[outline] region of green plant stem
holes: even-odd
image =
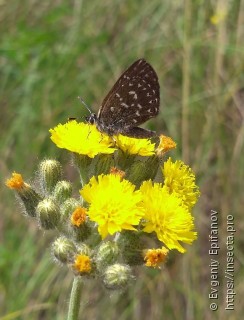
[[[68,314],[67,320],[77,320],[79,315],[80,304],[81,300],[81,293],[82,285],[81,287],[82,281],[81,277],[75,277],[74,279],[70,297],[69,305]]]

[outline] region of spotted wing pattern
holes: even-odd
[[[98,121],[102,126],[104,128],[110,128],[113,133],[119,132],[123,134],[133,136],[133,134],[129,134],[133,128],[156,116],[159,111],[160,98],[158,77],[152,66],[143,59],[139,59],[130,66],[119,78],[105,98],[99,111],[98,116]],[[136,130],[140,132],[144,129],[138,128],[142,130]]]

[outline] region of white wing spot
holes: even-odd
[[[135,103],[131,104],[132,108],[135,104],[133,104]]]
[[[115,93],[116,97],[120,97],[120,96],[117,92],[116,95]]]
[[[124,75],[124,78],[128,80],[131,80],[129,79],[131,78],[126,75]]]
[[[140,88],[142,86],[139,82],[138,84],[138,88]]]
[[[133,122],[136,123],[137,123],[137,120],[136,119],[132,119]]]
[[[139,104],[137,104],[138,108],[141,109],[142,109],[142,106]]]
[[[133,86],[133,83],[129,83],[129,86]]]
[[[133,99],[134,97],[135,101],[137,99],[137,95],[135,91],[129,91],[129,94],[134,95]]]
[[[122,98],[118,99],[121,101],[124,99]]]
[[[115,111],[114,110],[114,107],[110,107],[111,112]]]
[[[126,104],[125,103],[121,103],[121,106],[123,106],[127,109],[130,107]]]
[[[138,116],[140,116],[140,114],[138,110],[136,112],[137,117]]]

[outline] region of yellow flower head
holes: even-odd
[[[195,176],[190,167],[186,165],[181,161],[179,160],[173,163],[170,157],[165,163],[164,161],[164,166],[161,168],[163,173],[164,179],[164,185],[166,186],[169,193],[175,192],[182,200],[184,205],[189,209],[190,209],[194,206],[198,199],[200,194],[198,186],[195,183]]]
[[[193,218],[186,208],[181,206],[181,200],[173,194],[169,194],[165,187],[158,183],[153,184],[152,181],[145,181],[142,185],[140,189],[143,199],[142,203],[145,211],[145,215],[144,232],[150,233],[154,232],[157,234],[157,238],[161,241],[170,249],[176,249],[182,253],[186,251],[179,242],[180,241],[190,244],[196,239],[197,233],[193,231],[194,227]]]
[[[74,270],[79,273],[81,274],[85,274],[90,273],[92,268],[91,264],[91,260],[89,256],[80,254],[76,256],[75,261],[73,265]]]
[[[12,176],[9,180],[8,178],[5,183],[8,188],[18,190],[24,187],[25,184],[21,174],[14,172],[13,171]]]
[[[215,14],[211,16],[210,20],[212,24],[217,25],[219,24],[226,19],[227,13],[226,9],[219,9]]]
[[[156,148],[156,152],[158,156],[162,156],[167,152],[172,149],[176,148],[176,144],[172,139],[172,138],[167,136],[161,135],[159,137],[160,141],[158,147]]]
[[[118,136],[114,136],[114,138],[116,142],[116,146],[124,152],[133,155],[150,156],[155,154],[154,147],[155,149],[155,143],[152,143],[150,139],[140,139],[128,137],[120,134]]]
[[[150,249],[145,252],[144,257],[145,264],[146,266],[155,268],[157,267],[166,260],[169,250],[164,247],[160,248],[162,249]]]
[[[85,208],[81,207],[77,207],[74,211],[71,216],[71,223],[76,226],[78,227],[83,224],[86,220],[86,212],[87,212]]]
[[[113,145],[113,140],[107,135],[98,131],[95,125],[91,125],[86,123],[79,123],[73,119],[65,124],[61,124],[57,125],[54,129],[49,130],[51,134],[51,139],[59,148],[63,148],[68,150],[82,155],[86,155],[91,158],[94,158],[97,154],[101,153],[106,154],[110,154],[114,152],[115,148],[110,147]]]
[[[142,209],[139,205],[141,201],[141,197],[140,192],[134,191],[135,187],[132,183],[125,179],[121,180],[120,175],[109,174],[105,175],[100,175],[96,178],[92,177],[87,185],[86,184],[80,192],[82,196],[90,205],[87,213],[90,219],[91,220],[97,222],[100,235],[104,238],[109,234],[111,235],[124,229],[129,230],[136,230],[133,226],[138,225],[143,213]]]

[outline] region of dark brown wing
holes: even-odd
[[[116,125],[117,127],[121,127],[125,126],[127,128],[134,127],[143,123],[149,119],[156,116],[159,111],[160,98],[158,78],[156,73],[150,64],[143,59],[139,59],[130,66],[119,78],[105,98],[99,111],[98,116],[99,121],[103,122],[105,126]]]

